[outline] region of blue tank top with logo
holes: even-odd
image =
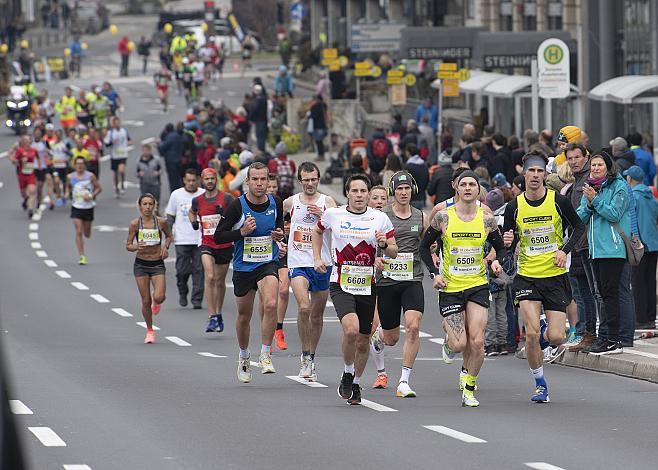
[[[269,205],[264,212],[257,212],[252,210],[247,203],[246,196],[242,195],[239,199],[242,207],[242,211],[243,215],[239,222],[233,227],[234,230],[242,227],[247,217],[252,216],[256,222],[256,229],[249,235],[239,240],[234,243],[233,270],[241,272],[250,272],[265,264],[278,260],[279,251],[278,246],[271,238],[271,232],[276,229],[277,211],[276,203],[272,195],[268,195]]]

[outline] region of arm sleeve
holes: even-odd
[[[516,213],[518,206],[517,201],[518,200],[514,199],[508,203],[505,209],[504,218],[503,233],[512,230],[514,234],[514,239],[511,246],[508,250],[513,253],[515,250],[516,245],[519,241],[516,226],[516,220],[515,222]]]
[[[168,225],[173,228],[175,221],[175,216],[170,214],[167,214],[166,216]]]
[[[585,227],[581,219],[571,204],[570,200],[563,196],[556,193],[556,205],[563,219],[566,220],[573,231],[568,241],[562,249],[562,251],[568,254],[574,247],[576,243],[580,240],[585,231]]]
[[[496,251],[496,258],[502,266],[504,260],[507,255],[507,250],[504,246],[503,240],[499,230],[496,230],[489,233],[487,240]]]
[[[283,202],[281,198],[275,196],[275,200],[277,212],[276,223],[275,227],[278,229],[279,228],[283,230],[284,228],[284,219],[283,206]]]
[[[232,228],[240,219],[242,215],[242,208],[239,200],[236,199],[228,206],[222,219],[218,225],[215,232],[214,237],[216,243],[225,243],[237,241],[243,238],[239,229],[233,230]]]
[[[190,211],[195,212],[193,213],[198,213],[199,208],[198,197],[194,197],[192,200]]]
[[[435,265],[432,257],[430,248],[433,243],[438,240],[440,245],[441,237],[441,232],[433,227],[429,226],[424,235],[422,239],[420,244],[419,251],[421,259],[430,273],[438,274],[439,272]]]

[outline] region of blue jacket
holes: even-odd
[[[644,184],[638,184],[632,189],[636,204],[637,217],[639,228],[640,238],[645,246],[647,252],[658,252],[658,202],[653,196],[651,189]]]
[[[588,234],[589,253],[591,259],[612,258],[619,258],[626,259],[626,249],[623,239],[613,226],[616,222],[626,235],[630,236],[631,229],[630,199],[625,180],[618,175],[613,179],[605,181],[598,194],[592,201],[592,208],[588,207],[587,198],[583,195],[580,205],[576,211],[583,223],[589,223]]]
[[[283,75],[279,74],[275,77],[274,84],[274,93],[277,95],[282,95],[292,94],[294,87],[293,77],[287,74]]]
[[[178,132],[172,131],[167,134],[159,146],[158,149],[167,164],[177,164],[181,162],[183,148],[182,137]]]
[[[428,114],[430,115],[429,124],[436,133],[438,126],[438,108],[434,103],[428,108],[421,103],[416,109],[415,118],[416,123],[420,124],[424,115]]]
[[[635,164],[639,166],[644,171],[645,177],[643,183],[648,186],[651,186],[656,175],[656,165],[650,153],[644,149],[638,146],[632,146],[631,149],[635,155]]]

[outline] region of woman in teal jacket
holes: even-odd
[[[583,196],[577,213],[583,222],[589,224],[588,233],[589,252],[592,262],[599,293],[604,305],[608,331],[608,338],[600,338],[596,343],[582,350],[597,355],[622,353],[622,348],[619,339],[620,308],[619,297],[619,287],[622,271],[626,262],[626,250],[624,242],[615,224],[629,237],[631,232],[631,221],[629,209],[629,193],[623,178],[617,174],[617,168],[611,156],[606,151],[601,151],[590,158],[590,175],[583,189]]]

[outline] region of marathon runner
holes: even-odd
[[[246,383],[251,381],[251,371],[249,345],[250,323],[256,291],[260,293],[260,301],[264,306],[264,315],[261,325],[261,349],[259,361],[262,374],[275,373],[270,351],[276,322],[278,280],[277,261],[279,250],[277,242],[283,239],[283,213],[282,202],[278,197],[266,194],[269,173],[266,164],[257,162],[250,165],[247,175],[248,192],[231,203],[227,209],[215,232],[215,243],[234,242],[233,267],[233,281],[238,313],[236,323],[237,336],[240,349],[237,374],[240,382]]]
[[[43,139],[43,133],[42,128],[36,127],[33,132],[33,140],[31,145],[37,153],[38,160],[37,169],[35,169],[35,173],[37,181],[37,204],[43,199],[43,190],[45,186],[49,199],[49,207],[52,211],[55,206],[55,200],[53,192],[53,182],[51,172],[52,165],[49,145],[47,141]]]
[[[224,328],[222,309],[226,290],[225,281],[229,266],[233,256],[233,243],[228,243],[217,244],[214,239],[215,231],[221,220],[227,208],[235,199],[230,195],[217,189],[218,177],[216,170],[212,168],[207,168],[202,171],[201,176],[202,183],[206,191],[192,200],[192,204],[188,216],[195,231],[201,229],[201,243],[200,247],[201,257],[204,273],[205,292],[208,309],[208,324],[205,332],[222,332]]]
[[[548,387],[544,377],[542,351],[551,345],[556,346],[562,344],[565,339],[566,310],[572,299],[572,294],[566,268],[567,255],[584,233],[585,227],[567,198],[545,187],[547,159],[543,154],[532,152],[523,157],[523,167],[525,182],[525,191],[507,204],[504,216],[504,242],[514,252],[516,243],[520,242],[517,274],[514,281],[515,298],[525,325],[527,359],[537,387],[530,399],[536,403],[549,403]],[[572,232],[568,242],[564,242],[567,225],[571,227]],[[548,322],[539,319],[543,309]]]
[[[95,199],[102,190],[100,184],[95,175],[86,170],[86,162],[83,157],[79,157],[74,160],[74,172],[67,175],[67,181],[65,193],[65,199],[72,199],[71,217],[76,231],[76,245],[79,255],[79,265],[87,265],[87,259],[84,252],[84,237],[90,238],[92,225],[94,218]]]
[[[136,253],[133,270],[142,303],[142,314],[145,321],[147,330],[144,343],[149,344],[155,343],[152,316],[160,313],[160,306],[165,300],[166,289],[165,266],[164,261],[168,256],[168,249],[174,239],[166,219],[155,216],[156,202],[154,195],[147,193],[140,196],[138,203],[140,217],[132,220],[130,224],[126,247],[128,251]],[[153,291],[151,294],[151,284],[153,284]]]
[[[457,203],[439,212],[432,221],[421,242],[420,253],[433,281],[433,287],[441,292],[439,299],[439,307],[446,336],[443,346],[443,355],[445,363],[452,363],[456,353],[463,352],[465,373],[462,395],[462,406],[476,407],[480,404],[474,395],[477,377],[484,360],[484,338],[490,299],[485,263],[485,242],[489,241],[496,251],[496,259],[491,264],[491,271],[497,276],[502,270],[502,261],[506,253],[495,217],[487,213],[476,204],[480,191],[478,179],[474,172],[469,170],[461,173],[456,182]],[[442,261],[441,271],[436,267],[430,251],[433,244],[438,239],[441,247]]]
[[[50,142],[51,153],[52,157],[52,170],[54,189],[58,205],[65,205],[64,188],[70,168],[70,155],[63,140],[63,131],[59,128],[56,132],[57,139]]]
[[[377,364],[378,375],[385,373],[384,360],[384,346],[394,346],[398,342],[400,334],[400,311],[405,317],[405,340],[403,350],[402,370],[396,394],[399,398],[415,397],[416,393],[409,386],[410,375],[419,349],[419,328],[424,309],[424,292],[422,284],[423,272],[419,250],[420,241],[428,224],[422,211],[410,205],[412,195],[418,191],[418,187],[412,175],[404,170],[393,175],[389,183],[388,194],[394,197],[393,205],[383,207],[382,212],[388,216],[393,225],[398,246],[398,253],[395,259],[386,257],[378,258],[376,263],[377,297],[377,306],[381,325],[371,337],[372,349],[377,353],[372,355],[376,362],[381,360],[381,364]]]
[[[324,242],[323,234],[327,230],[331,231],[332,249],[332,256],[335,267],[331,272],[330,295],[343,329],[342,349],[344,362],[344,370],[338,390],[339,397],[347,400],[348,404],[356,405],[361,403],[360,380],[368,358],[368,343],[371,331],[376,299],[373,280],[374,274],[373,270],[377,248],[384,250],[384,255],[394,259],[398,253],[393,225],[388,217],[383,213],[367,206],[371,184],[369,178],[362,174],[354,174],[346,181],[347,206],[326,209],[313,232],[312,239],[314,262],[314,269],[321,274],[327,273],[328,267],[322,257]]]
[[[125,193],[125,169],[129,151],[128,147],[133,144],[126,128],[122,128],[120,120],[117,116],[111,119],[112,127],[106,133],[104,139],[104,145],[110,149],[111,167],[113,174],[113,181],[115,192],[115,197],[118,198]]]
[[[75,126],[77,122],[76,113],[76,99],[73,95],[72,87],[68,86],[65,89],[65,93],[55,105],[55,109],[60,116],[60,125],[65,131],[70,128]]]
[[[166,112],[168,105],[169,85],[171,81],[171,74],[164,64],[162,64],[161,69],[154,74],[154,81],[159,99],[163,106],[163,111]]]
[[[328,296],[329,286],[329,279],[332,269],[331,247],[328,240],[324,241],[321,256],[328,268],[326,273],[320,274],[313,269],[312,232],[325,211],[329,208],[336,207],[335,201],[330,197],[317,192],[320,179],[320,171],[316,164],[304,161],[298,168],[297,177],[302,188],[301,192],[286,199],[283,204],[284,213],[290,215],[290,232],[288,240],[288,275],[298,307],[297,323],[302,349],[299,377],[312,381],[317,381],[315,358],[316,349],[320,339],[323,327],[323,316]]]
[[[22,207],[28,211],[28,217],[31,219],[37,207],[37,195],[36,186],[37,182],[35,172],[35,168],[38,163],[38,158],[36,150],[31,147],[31,138],[24,134],[16,145],[9,151],[9,155],[12,162],[17,168],[17,173],[20,192],[23,199]]]

